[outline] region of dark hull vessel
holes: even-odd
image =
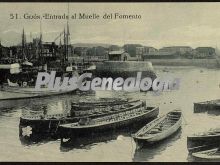
[[[92,104],[94,105],[88,104],[89,105],[83,104],[84,105],[78,104],[72,104],[71,107],[71,112],[78,113],[79,113],[84,111],[86,113],[85,111],[96,111],[96,109],[100,109],[101,110],[105,109],[106,110],[117,109],[126,107],[133,104],[134,103],[141,101],[139,100],[131,100],[133,101],[120,102],[110,103],[104,104],[106,103],[102,104]],[[145,104],[143,101],[142,104]],[[72,116],[72,113],[71,114]]]
[[[127,104],[122,108],[123,105],[119,107],[112,108],[108,110],[104,108],[100,109],[99,108],[95,108],[92,110],[82,111],[84,112],[78,111],[72,114],[74,116],[70,116],[62,114],[47,115],[43,116],[42,115],[30,116],[24,116],[20,118],[20,127],[23,128],[28,126],[32,128],[32,132],[35,134],[44,134],[57,135],[57,130],[59,125],[61,124],[77,122],[82,118],[88,117],[89,118],[95,118],[118,113],[133,110],[131,109],[139,108],[144,106],[144,103],[140,101],[135,101],[137,102],[132,102]]]
[[[87,107],[86,109],[80,110],[71,109],[71,116],[74,117],[87,117],[91,118],[95,117],[99,117],[112,114],[118,113],[120,112],[132,110],[132,109],[141,107],[145,106],[145,103],[139,100],[135,100],[137,101],[128,102],[130,103],[116,105],[110,106],[103,106]]]
[[[212,101],[208,101],[202,102],[194,103],[194,111],[195,113],[211,111],[216,111],[220,113],[220,100],[210,100]]]
[[[198,134],[192,135],[187,137],[187,146],[189,153],[195,152],[203,150],[212,148],[220,145],[220,130],[218,129],[219,130],[214,130],[207,132],[201,133],[203,134]]]
[[[61,120],[49,120],[35,121],[30,124],[26,124],[28,123],[30,123],[30,121],[29,121],[26,123],[23,121],[22,120],[22,124],[19,125],[19,136],[20,138],[35,139],[46,139],[50,137],[51,138],[55,138],[55,139],[59,138],[57,131],[58,131],[58,126],[61,124],[63,124],[75,121],[77,121],[69,117],[69,119]],[[30,129],[30,131],[31,131],[29,135],[26,135],[25,131],[28,129]]]
[[[99,107],[114,106],[125,104],[131,103],[139,100],[128,101],[130,100],[126,99],[119,99],[105,98],[101,98],[98,100],[88,100],[84,101],[72,102],[71,106],[73,110],[87,110],[95,107]]]
[[[121,112],[117,114],[111,115],[106,116],[101,118],[97,118],[91,121],[93,123],[91,124],[85,125],[81,125],[79,122],[77,123],[64,124],[59,126],[59,132],[61,136],[61,138],[68,138],[82,136],[90,136],[97,133],[115,130],[118,129],[128,127],[129,125],[133,125],[138,124],[140,125],[147,122],[152,120],[152,119],[156,118],[159,113],[159,108],[157,107],[142,107],[131,110],[132,111]]]

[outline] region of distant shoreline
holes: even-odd
[[[150,61],[154,67],[156,65],[171,66],[194,66],[210,68],[220,68],[220,65],[216,59],[145,59],[145,61]]]

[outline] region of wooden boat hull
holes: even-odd
[[[145,139],[137,138],[134,137],[134,140],[137,142],[151,143],[155,143],[163,140],[169,137],[179,130],[181,126],[181,121],[177,124],[179,125],[171,128],[170,129],[170,130],[155,136],[150,138]]]
[[[188,151],[190,155],[193,153],[203,151],[212,149],[220,145],[218,144],[202,144],[201,146],[197,146],[189,148],[188,146]]]
[[[140,100],[127,101],[129,100],[117,100],[113,101],[102,101],[98,102],[100,101],[94,102],[79,102],[81,103],[76,102],[72,102],[72,106],[71,104],[72,110],[78,111],[76,110],[85,110],[96,107],[111,106],[117,105],[126,104],[139,101]]]
[[[58,131],[58,127],[61,123],[62,124],[73,122],[77,122],[79,120],[75,118],[71,118],[53,119],[45,120],[40,119],[36,120],[32,120],[28,119],[20,118],[19,131],[19,135],[22,136],[23,136],[23,128],[27,127],[31,128],[31,131],[30,138],[36,136],[45,136],[43,135],[52,136],[58,136],[57,131]]]
[[[61,137],[62,138],[66,138],[82,136],[89,136],[92,134],[94,134],[102,132],[110,131],[122,128],[127,128],[131,125],[146,123],[156,118],[159,113],[159,108],[157,107],[151,110],[143,115],[141,115],[137,117],[120,121],[103,125],[101,125],[97,127],[87,127],[77,128],[71,127],[64,125],[60,125],[59,128],[59,133]]]
[[[169,137],[179,130],[181,128],[182,120],[182,114],[180,114],[180,116],[177,122],[169,128],[166,130],[164,130],[159,133],[154,134],[149,136],[139,136],[135,134],[133,136],[133,140],[134,138],[135,142],[144,144],[145,143],[151,144],[154,143],[161,141]],[[160,118],[158,118],[156,119],[147,125],[150,125],[152,122],[152,125],[157,123],[155,121],[161,122],[160,121]],[[161,117],[161,119],[162,119],[165,117]],[[142,127],[141,131],[143,129]],[[162,121],[164,120],[161,120]]]
[[[194,103],[194,112],[197,113],[211,111],[220,111],[220,100],[210,100],[212,101],[208,101],[202,102]]]
[[[95,114],[95,112],[103,112],[107,113],[107,111],[109,111],[108,114],[112,114],[120,112],[126,111],[136,108],[138,108],[146,105],[143,102],[139,101],[133,101],[135,102],[130,102],[125,104],[121,104],[117,105],[96,107],[92,108],[94,107],[87,107],[87,110],[79,110],[71,109],[70,114],[70,115],[74,117],[75,116],[80,116],[80,114],[84,115],[84,116],[90,113],[94,113],[95,116],[97,116],[95,117],[100,116],[100,117],[104,115],[101,115]],[[113,109],[115,111],[110,111]],[[129,106],[131,107],[128,107]]]
[[[193,156],[196,158],[208,160],[220,160],[220,154],[216,154],[218,150],[218,148],[214,148],[214,149],[207,150],[198,152],[192,153],[192,157]]]
[[[79,116],[78,114],[77,116],[75,115],[71,117],[63,116],[63,114],[49,115],[46,116],[46,118],[39,119],[41,118],[38,115],[36,119],[36,116],[20,117],[20,126],[23,127],[29,126],[32,128],[32,132],[36,134],[41,134],[45,133],[52,134],[56,134],[58,126],[61,124],[78,122],[82,117],[88,117],[92,119],[94,118],[101,117],[122,112],[128,111],[133,109],[143,107],[142,102],[139,101],[139,103],[133,104],[133,106],[129,108],[124,109],[106,113],[98,114],[92,114],[90,115],[86,114]]]
[[[22,99],[8,100],[0,100],[0,110],[6,109],[10,109],[22,107],[30,103],[30,99],[25,98],[27,99]],[[0,95],[2,94],[0,90]]]
[[[34,91],[34,88],[30,88],[29,90],[21,90],[18,88],[12,88],[8,89],[0,90],[0,101],[5,100],[14,100],[30,98],[44,97],[48,96],[57,95],[65,94],[75,92],[75,90],[73,91],[48,91],[50,90],[38,91],[39,92]]]
[[[200,151],[200,150],[209,148],[213,146],[217,146],[220,145],[220,134],[213,136],[188,136],[187,139],[187,146],[188,150],[190,153],[193,152]]]

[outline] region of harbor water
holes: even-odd
[[[124,161],[128,162],[135,161],[163,161],[176,162],[195,161],[195,159],[188,154],[187,145],[187,136],[193,133],[200,132],[213,128],[220,127],[220,112],[212,113],[193,113],[193,103],[196,102],[216,99],[220,99],[220,70],[214,69],[208,69],[188,66],[182,67],[154,66],[158,76],[169,76],[175,78],[180,78],[180,88],[177,90],[162,92],[159,96],[152,92],[138,92],[132,93],[126,92],[100,91],[95,94],[67,95],[30,99],[26,100],[6,101],[1,102],[0,111],[0,133],[1,131],[0,142],[1,147],[0,154],[0,161],[53,161],[57,162],[62,161],[75,161],[79,162],[84,161]],[[92,97],[114,97],[140,99],[145,100],[148,106],[159,106],[160,110],[160,116],[174,109],[182,109],[183,117],[182,127],[179,131],[169,138],[155,145],[138,148],[128,132],[124,132],[110,136],[101,138],[89,144],[80,144],[77,146],[61,146],[60,139],[44,139],[38,142],[26,141],[19,137],[19,123],[21,115],[27,113],[32,114],[43,113],[52,114],[61,113],[65,113],[69,111],[71,107],[70,103],[79,99],[91,98]],[[88,137],[87,142],[93,140]]]

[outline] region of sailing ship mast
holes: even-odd
[[[42,36],[43,38],[42,33],[42,23],[40,19],[40,33],[39,46],[39,59],[37,59],[41,61],[41,65],[45,64],[44,63],[43,57],[42,54]]]
[[[69,43],[70,39],[69,24],[69,3],[68,6],[68,15],[66,28],[66,30],[64,26],[64,56],[63,60],[64,66],[65,67],[67,63],[69,55]]]
[[[26,58],[25,52],[26,42],[26,36],[24,31],[24,27],[23,29],[22,36],[22,59],[25,60]]]
[[[67,24],[67,28],[66,41],[67,50],[66,55],[66,59],[68,62],[69,52],[69,44],[70,38],[69,25],[69,2],[68,4],[68,13]]]
[[[66,35],[65,26],[64,29],[64,54],[63,61],[63,65],[65,68],[66,56],[66,51],[67,53],[66,48],[67,50],[66,45]]]

